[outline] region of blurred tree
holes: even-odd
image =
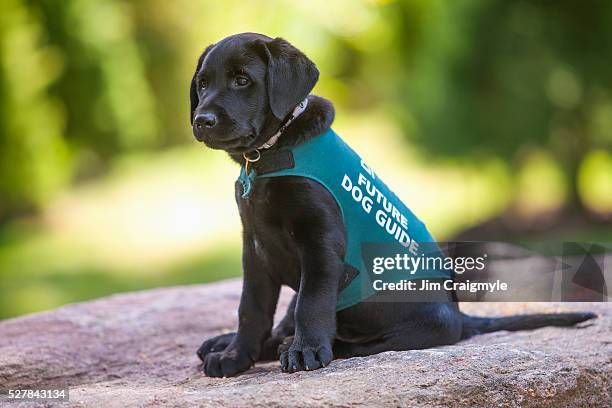
[[[159,127],[155,100],[148,81],[141,52],[134,35],[131,10],[127,3],[116,0],[68,0],[60,2],[45,0],[9,0],[0,3],[0,41],[1,45],[0,98],[0,220],[12,213],[40,206],[72,177],[97,172],[106,161],[120,151],[159,145]]]
[[[397,111],[416,143],[436,157],[452,157],[468,160],[496,156],[519,168],[524,152],[534,147],[552,152],[567,174],[571,202],[580,206],[576,175],[585,155],[595,148],[608,148],[612,142],[612,94],[607,65],[612,56],[612,4],[603,0],[593,0],[586,8],[573,1],[438,0],[312,1],[307,3],[276,0],[205,2],[149,0],[9,0],[1,3],[0,108],[0,215],[38,206],[70,180],[99,173],[114,155],[129,150],[164,146],[190,140],[186,114],[187,86],[197,54],[210,43],[235,32],[254,31],[287,37],[317,62],[323,75],[316,91],[333,99],[339,109],[366,110],[386,109]]]
[[[64,72],[51,86],[51,94],[64,102],[66,121],[66,137],[75,148],[86,149],[103,160],[120,151],[154,145],[159,138],[156,104],[148,79],[142,52],[135,37],[134,16],[129,3],[117,0],[69,0],[58,2],[51,0],[30,0],[31,8],[38,13],[45,30],[47,43],[58,48],[64,60]]]
[[[158,126],[162,137],[160,141],[162,146],[193,141],[188,120],[189,113],[186,107],[188,96],[187,91],[197,55],[206,45],[207,38],[200,38],[197,42],[197,48],[192,48],[193,33],[196,29],[193,24],[196,16],[207,13],[206,2],[199,3],[182,0],[170,2],[159,0],[132,0],[134,35],[142,51],[143,59],[146,63],[147,77],[153,95],[158,102],[157,106]]]
[[[66,182],[69,174],[69,152],[63,137],[64,123],[61,106],[48,92],[50,85],[61,73],[61,59],[56,48],[43,45],[44,29],[37,17],[19,0],[0,1],[0,220],[11,214],[42,204],[48,196]]]
[[[578,187],[578,172],[583,159],[592,149],[612,147],[612,77],[609,70],[612,53],[612,3],[605,0],[595,0],[586,5],[573,0],[545,1],[470,0],[426,2],[408,0],[389,4],[386,11],[397,21],[397,51],[405,73],[393,76],[397,81],[397,95],[400,102],[413,108],[403,118],[405,124],[414,127],[413,112],[417,123],[416,142],[435,156],[455,157],[472,160],[493,155],[504,159],[513,166],[520,167],[522,154],[534,147],[547,149],[555,156],[565,172],[568,190],[568,206],[583,210]],[[418,39],[413,42],[417,49],[402,47],[403,36]]]

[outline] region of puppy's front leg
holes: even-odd
[[[337,248],[337,241],[332,239],[332,234],[326,237],[322,236],[312,237],[302,249],[301,254],[301,277],[295,312],[295,332],[293,342],[289,349],[281,354],[280,358],[282,371],[287,372],[293,372],[303,370],[313,370],[328,365],[333,358],[332,347],[332,341],[336,331],[335,312],[339,279],[342,269],[342,261]]]
[[[280,285],[272,281],[267,273],[262,270],[262,262],[257,260],[253,245],[253,240],[245,236],[243,247],[243,266],[244,272],[243,289],[238,313],[239,317],[238,333],[224,351],[207,353],[203,363],[205,374],[212,377],[224,377],[233,376],[248,369],[258,360],[264,340],[269,337],[273,323],[273,318],[280,291]]]

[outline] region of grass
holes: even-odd
[[[166,286],[205,283],[241,275],[240,249],[236,242],[225,242],[205,251],[201,254],[182,258],[178,261],[155,268],[123,267],[110,266],[84,255],[83,250],[52,239],[41,239],[35,230],[27,233],[20,231],[7,238],[7,231],[3,233],[0,255],[1,280],[0,287],[0,319],[48,309],[61,305],[100,297],[119,292],[133,291]],[[7,240],[13,242],[7,245]]]

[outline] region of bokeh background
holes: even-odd
[[[131,0],[3,0],[0,4],[0,319],[118,292],[168,285],[206,282],[240,275],[240,226],[231,191],[239,169],[221,152],[207,150],[192,138],[189,120],[188,86],[198,56],[205,46],[235,32],[253,31],[286,38],[316,61],[322,75],[314,92],[332,100],[338,109],[335,127],[424,221],[438,239],[540,239],[612,241],[612,3],[606,0],[578,1],[443,0],[363,1],[349,0],[193,1]]]

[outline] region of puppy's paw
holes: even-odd
[[[284,343],[287,341],[287,337],[281,338],[270,336],[264,343],[260,354],[259,361],[273,361],[278,360],[281,352],[287,351],[292,342],[293,336],[291,336],[291,340],[288,344]]]
[[[248,354],[237,349],[236,349],[219,352],[210,352],[205,356],[203,364],[203,370],[206,375],[210,377],[227,377],[234,376],[248,369],[253,366],[254,362]]]
[[[281,353],[280,358],[281,368],[283,372],[292,373],[297,371],[312,370],[327,366],[333,359],[333,353],[330,345],[318,346],[295,346],[295,341],[288,350]]]
[[[287,336],[278,344],[277,351],[277,358],[282,354],[289,351],[289,350],[293,343],[294,337],[295,336]]]
[[[214,352],[224,351],[231,342],[235,337],[237,333],[233,332],[220,335],[209,339],[203,342],[203,343],[197,351],[197,355],[203,362],[207,354]]]

